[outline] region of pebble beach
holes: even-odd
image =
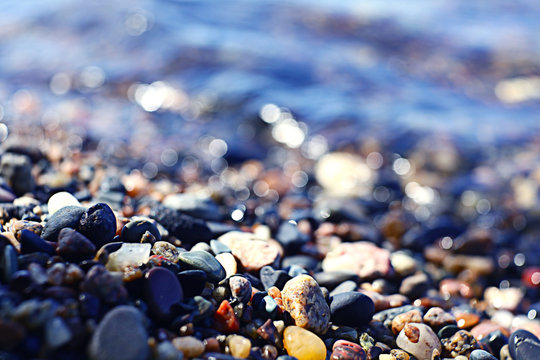
[[[129,9],[114,0],[108,10],[117,17],[99,19],[103,11],[88,4],[77,9],[58,0],[54,9],[74,15],[70,23],[38,14],[7,21],[0,17],[0,32],[7,36],[0,48],[13,49],[0,72],[0,359],[180,360],[184,359],[323,360],[540,360],[540,138],[534,118],[540,92],[533,47],[518,61],[492,43],[482,55],[445,37],[429,37],[395,19],[389,24],[366,10],[364,17],[318,8],[294,17],[285,9],[306,7],[265,3],[218,19],[207,13],[179,26],[144,1]],[[312,34],[312,45],[330,35],[340,47],[358,40],[373,52],[370,60],[400,59],[400,65],[352,65],[352,61],[367,61],[366,51],[346,52],[340,61],[312,47],[317,59],[305,65],[282,45],[282,54],[267,53],[260,34],[248,54],[203,26],[225,29],[250,42],[252,33],[237,28],[255,26],[240,15],[258,16],[270,9],[278,26],[289,24],[291,33]],[[43,57],[32,70],[17,67],[21,57],[38,58],[30,48],[11,47],[10,43],[28,41],[39,27],[51,30],[42,42],[61,51],[69,28],[74,40],[88,40],[90,35],[116,49],[85,53],[89,49],[77,44],[65,59],[56,52]],[[392,121],[392,95],[397,109],[424,119],[444,112],[439,124],[419,124],[409,120]],[[453,131],[445,118],[447,104],[463,105],[464,112],[449,114],[475,123],[465,133],[457,119]],[[204,5],[163,3],[161,8],[183,17],[205,9]],[[445,70],[424,67],[416,62],[429,48],[446,63]],[[433,96],[420,105],[415,97],[420,90]],[[335,80],[342,72],[363,85]],[[472,73],[483,86],[499,89],[490,93],[467,77]],[[256,29],[263,31],[271,22],[262,15]],[[158,44],[183,46],[177,53]],[[13,6],[12,15],[31,11]],[[454,75],[443,81],[439,75],[447,71]],[[155,63],[147,58],[148,50],[155,52]],[[366,98],[353,103],[351,93]],[[434,45],[443,38],[451,47]],[[491,123],[495,129],[487,131],[483,121]],[[484,109],[485,119],[473,121]],[[104,40],[104,34],[124,34]]]

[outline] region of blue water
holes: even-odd
[[[450,133],[458,137],[487,142],[517,137],[536,132],[540,126],[540,85],[535,89],[535,77],[540,75],[540,2],[534,1],[404,1],[395,0],[333,1],[280,0],[236,1],[81,1],[67,0],[50,0],[46,2],[4,0],[0,6],[0,103],[3,109],[3,121],[10,123],[38,121],[45,123],[52,118],[66,126],[75,125],[96,136],[110,138],[164,137],[166,142],[182,137],[194,138],[206,133],[241,140],[253,138],[259,125],[258,112],[264,104],[271,103],[289,109],[296,119],[306,124],[308,134],[322,133],[333,139],[352,138],[365,131],[379,134],[410,129]],[[146,111],[128,96],[128,88],[137,83],[149,84],[157,81],[165,81],[189,100],[182,110]],[[40,105],[38,114],[22,113],[14,103],[14,93],[27,90]],[[512,85],[511,91],[523,92],[532,83],[533,89],[517,99],[496,93],[508,81],[516,78],[530,81],[525,85]],[[103,83],[96,86],[81,85],[82,72],[92,66],[103,76]],[[70,81],[69,89],[59,94],[51,91],[50,80],[58,73],[66,74]],[[71,105],[76,111],[65,111]]]

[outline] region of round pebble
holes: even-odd
[[[208,276],[208,280],[212,282],[217,283],[221,281],[226,278],[226,272],[224,268],[214,256],[207,252],[203,251],[191,251],[187,252],[183,252],[179,253],[179,263],[183,266],[193,269],[203,270]]]
[[[396,339],[396,344],[402,349],[413,355],[419,359],[431,359],[434,350],[437,350],[440,354],[441,348],[441,344],[438,338],[431,328],[425,324],[409,323],[400,332]]]
[[[120,240],[124,242],[139,243],[141,239],[146,232],[150,232],[158,242],[161,240],[161,236],[156,226],[150,221],[142,219],[137,219],[128,222],[127,224],[123,226],[120,236]]]
[[[58,192],[51,196],[48,201],[47,206],[49,214],[52,215],[57,211],[62,208],[66,206],[81,206],[80,202],[71,194],[67,192]]]
[[[477,349],[471,352],[469,359],[472,360],[497,360],[497,357],[494,356],[488,352],[483,350]]]
[[[205,349],[204,345],[202,341],[192,336],[186,336],[182,337],[177,337],[172,340],[172,343],[175,348],[183,353],[184,357],[189,358],[193,358],[203,354]]]
[[[85,210],[81,216],[77,229],[80,233],[84,235],[98,247],[111,242],[116,233],[116,218],[111,208],[106,203],[98,203]]]
[[[367,296],[357,292],[344,292],[332,296],[330,303],[331,318],[333,323],[341,325],[347,325],[355,327],[359,327],[368,324],[374,313],[374,302]]]
[[[236,358],[245,359],[249,358],[251,347],[251,342],[246,338],[242,336],[238,335],[234,335],[230,337],[228,343],[231,354]]]
[[[510,354],[513,360],[540,359],[540,341],[535,335],[528,331],[524,330],[517,330],[511,334],[509,340],[508,345]]]
[[[288,355],[292,356],[300,360],[325,360],[326,356],[326,347],[323,341],[315,334],[303,328],[296,326],[287,326],[283,333],[283,343]]]
[[[145,276],[145,299],[152,314],[162,321],[170,320],[174,314],[174,306],[180,304],[183,299],[183,290],[175,274],[171,272],[171,271],[161,267],[157,267],[149,270]]]

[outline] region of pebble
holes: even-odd
[[[310,331],[298,326],[289,326],[285,328],[283,335],[283,340],[284,346],[289,356],[292,356],[300,360],[326,360],[326,347],[323,341],[316,335]]]
[[[216,255],[220,254],[221,253],[231,253],[231,249],[226,245],[222,242],[217,240],[211,240],[209,244],[212,252]]]
[[[159,205],[152,208],[150,211],[149,217],[155,220],[171,233],[174,236],[183,242],[189,244],[193,244],[201,241],[206,242],[210,241],[212,239],[213,235],[205,221],[188,215],[183,214],[176,210],[162,205]]]
[[[452,314],[445,311],[439,307],[431,307],[425,314],[423,318],[424,323],[428,324],[435,332],[447,325],[456,325],[456,318]]]
[[[28,230],[34,233],[39,236],[40,236],[42,231],[43,231],[43,226],[40,222],[22,220],[18,220],[13,223],[11,227],[11,232],[15,234],[16,239],[20,241],[20,239],[21,231],[24,229]]]
[[[539,339],[535,335],[528,331],[520,329],[516,331],[511,334],[509,339],[508,346],[510,354],[513,360],[540,359],[540,343]]]
[[[423,323],[422,315],[420,311],[416,309],[414,309],[398,315],[393,318],[391,327],[394,334],[399,334],[406,324],[411,323]]]
[[[393,270],[390,261],[390,251],[380,248],[373,244],[368,242],[359,241],[354,243],[343,243],[337,246],[328,253],[322,263],[323,270],[326,272],[341,271],[349,271],[355,273],[362,279],[372,279],[378,277],[386,277],[392,274]]]
[[[265,290],[267,290],[275,285],[278,289],[282,289],[286,282],[290,280],[291,278],[288,273],[282,270],[276,270],[270,266],[264,266],[260,271],[259,277],[263,285]]]
[[[275,238],[283,247],[288,253],[297,253],[310,239],[308,235],[300,231],[295,223],[287,222],[283,222],[279,227],[276,233]]]
[[[179,252],[177,248],[172,244],[168,242],[164,241],[156,241],[152,246],[152,251],[154,254],[162,257],[173,263],[177,263],[179,260]]]
[[[111,208],[106,203],[98,203],[85,210],[81,216],[78,226],[76,230],[85,236],[98,247],[111,242],[116,233],[116,218]]]
[[[235,332],[239,330],[240,326],[239,320],[236,316],[232,307],[228,300],[223,300],[218,308],[214,314],[214,327],[219,331],[227,333]]]
[[[484,350],[476,349],[471,352],[469,359],[472,360],[497,360],[497,357],[494,356],[488,352]]]
[[[56,253],[69,261],[79,262],[80,261],[92,258],[96,251],[96,246],[82,234],[70,228],[64,228],[59,232],[57,245],[56,249]]]
[[[122,227],[120,235],[120,239],[122,242],[135,243],[139,243],[146,232],[148,232],[153,235],[157,242],[161,240],[161,235],[159,231],[155,225],[151,221],[144,219],[136,219],[130,221]]]
[[[250,282],[244,277],[239,275],[240,276],[233,276],[229,278],[229,285],[233,298],[243,303],[247,303],[251,299],[252,293],[252,286]]]
[[[226,275],[227,278],[237,273],[237,262],[235,258],[231,253],[225,252],[224,253],[220,253],[215,256],[215,259],[221,264],[225,271]]]
[[[403,279],[401,285],[398,292],[406,296],[410,299],[417,299],[423,297],[427,294],[428,290],[432,288],[431,281],[427,274],[423,273],[419,273],[417,274],[411,275]]]
[[[17,253],[14,247],[8,244],[4,248],[0,260],[0,264],[2,271],[2,279],[5,284],[9,283],[14,273],[18,270]]]
[[[158,345],[156,349],[156,360],[182,360],[183,358],[183,353],[176,349],[173,344],[169,341],[163,341],[158,344]]]
[[[202,270],[207,274],[208,280],[214,283],[218,283],[226,278],[226,272],[224,268],[220,263],[214,256],[207,252],[203,251],[191,251],[187,252],[179,252],[179,264],[184,267],[191,269]]]
[[[149,244],[122,243],[119,249],[111,253],[109,253],[106,265],[107,270],[112,271],[123,271],[129,268],[135,268],[148,262],[150,255],[151,247],[153,247]]]
[[[331,298],[330,305],[331,319],[333,323],[341,325],[348,325],[354,327],[360,327],[368,324],[371,320],[374,313],[374,302],[367,296],[357,292],[344,292],[332,296]]]
[[[372,171],[361,157],[353,154],[342,152],[334,152],[326,154],[320,158],[316,165],[315,174],[318,183],[324,188],[326,192],[334,196],[347,197],[356,197],[367,194],[371,189],[374,178]]]
[[[183,353],[184,357],[189,358],[194,358],[204,353],[205,347],[202,341],[192,336],[184,336],[182,337],[177,337],[172,340],[172,343],[175,348]]]
[[[234,335],[229,338],[228,345],[231,353],[235,358],[246,359],[249,357],[251,348],[251,342],[246,338],[242,336],[238,335]]]
[[[352,292],[356,291],[358,287],[357,283],[351,280],[348,280],[343,282],[330,292],[330,296],[333,296],[341,293]]]
[[[327,330],[329,326],[330,314],[330,309],[327,304],[320,288],[316,281],[310,275],[299,275],[286,283],[282,291],[282,299],[285,310],[289,312],[294,321],[297,326],[310,330],[318,334],[324,334]]]
[[[112,309],[105,315],[96,328],[89,343],[88,350],[89,357],[94,360],[146,360],[150,353],[147,342],[148,336],[145,328],[143,324],[143,315],[133,306],[122,305]]]
[[[59,234],[62,229],[67,228],[77,229],[81,218],[86,209],[80,206],[66,206],[56,211],[53,215],[51,215],[48,219],[44,226],[41,236],[44,240],[56,242]]]
[[[441,339],[444,351],[454,357],[461,355],[469,356],[473,350],[478,348],[477,342],[473,335],[469,332],[465,330],[459,330],[449,338]]]
[[[34,178],[32,174],[32,166],[30,158],[28,156],[7,152],[1,156],[0,163],[0,175],[4,178],[15,194],[19,196],[34,190],[35,184]]]
[[[60,209],[66,206],[81,206],[80,202],[71,194],[64,191],[56,193],[49,198],[47,205],[49,215],[52,215]]]
[[[332,348],[332,352],[330,358],[332,360],[366,360],[366,354],[363,348],[359,345],[349,341],[339,340],[334,343]]]
[[[473,327],[479,323],[480,319],[479,315],[472,313],[459,313],[455,315],[455,317],[457,326],[463,329],[469,329]]]
[[[345,281],[353,281],[356,283],[360,280],[357,275],[349,271],[326,271],[320,272],[314,274],[313,276],[320,286],[323,286],[331,290],[335,288]]]
[[[240,262],[243,268],[247,271],[257,271],[267,265],[275,265],[279,260],[281,256],[282,250],[278,243],[272,240],[264,240],[251,233],[244,233],[236,231],[232,231],[220,236],[218,240],[222,242],[230,248],[233,254]]]
[[[55,248],[50,244],[44,240],[38,235],[31,231],[26,229],[20,230],[20,235],[21,253],[26,254],[36,252],[42,252],[51,255],[55,253]]]
[[[396,339],[396,344],[402,349],[413,355],[419,359],[431,359],[434,350],[437,350],[440,354],[441,348],[441,343],[436,335],[430,327],[424,324],[412,323],[408,323],[400,332]]]
[[[197,218],[214,221],[222,221],[222,216],[218,206],[211,198],[198,195],[199,194],[180,193],[176,194],[170,194],[163,199],[163,205],[179,211],[184,214]]]
[[[400,251],[392,253],[390,258],[392,267],[399,276],[404,277],[413,274],[418,269],[417,262],[413,257],[404,252]]]
[[[122,277],[114,274],[106,270],[105,265],[97,264],[90,268],[86,274],[84,279],[80,286],[80,287],[83,292],[87,292],[97,296],[102,301],[109,304],[114,304],[118,302],[124,301],[128,294],[122,282]]]
[[[179,305],[183,299],[183,292],[182,287],[175,274],[166,268],[156,267],[149,270],[145,275],[145,284],[144,286],[145,300],[148,305],[150,311],[158,320],[165,321],[170,320],[175,314],[175,306]]]
[[[45,337],[46,343],[49,348],[54,349],[64,345],[70,341],[73,336],[70,330],[62,319],[58,317],[52,317],[45,325]]]

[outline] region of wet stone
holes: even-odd
[[[260,278],[265,290],[267,290],[273,286],[276,286],[278,289],[282,289],[286,282],[290,280],[290,276],[286,272],[282,270],[276,270],[269,266],[264,266],[260,271]]]
[[[106,314],[97,327],[92,336],[88,349],[89,357],[94,360],[107,360],[111,359],[122,360],[145,360],[148,356],[150,352],[147,343],[148,336],[145,328],[143,324],[143,318],[141,314],[135,307],[122,305],[114,308]]]
[[[243,268],[247,271],[257,271],[267,265],[273,265],[280,259],[281,249],[277,243],[277,242],[270,240],[263,240],[258,238],[253,234],[233,231],[223,235],[218,239],[230,248],[233,254],[240,262]]]
[[[69,261],[78,262],[87,259],[91,259],[94,255],[96,251],[95,245],[83,235],[76,231],[70,228],[64,228],[59,232],[56,253]]]
[[[183,299],[183,290],[175,274],[164,268],[156,267],[149,270],[145,275],[145,283],[144,288],[145,300],[149,307],[150,312],[158,319],[164,321],[170,320],[174,316],[175,306],[180,304]]]
[[[322,292],[319,286],[313,278],[308,275],[300,275],[288,281],[285,285],[282,291],[282,299],[285,310],[289,312],[294,321],[297,326],[307,329],[319,334],[324,334],[327,330],[329,326],[330,314],[330,309],[325,300]]]
[[[80,219],[78,226],[76,230],[85,236],[98,247],[111,242],[116,233],[116,218],[111,208],[106,203],[98,203],[85,210]]]
[[[412,323],[408,323],[401,331],[397,337],[396,344],[402,349],[413,355],[419,359],[431,359],[434,350],[437,350],[440,354],[441,348],[441,343],[430,327],[424,324]]]
[[[367,296],[357,292],[345,292],[334,295],[331,297],[330,306],[331,318],[333,323],[341,325],[348,325],[354,327],[359,327],[368,324],[374,313],[374,302]]]
[[[513,360],[517,360],[536,359],[540,358],[540,342],[538,338],[533,334],[529,331],[520,329],[512,333],[510,336],[508,344],[510,354]]]
[[[200,295],[205,287],[207,276],[205,272],[201,270],[185,270],[177,274],[178,280],[179,280],[184,291],[184,295],[187,297],[192,297],[198,295]]]
[[[152,252],[156,255],[161,256],[170,261],[174,263],[177,263],[179,259],[179,252],[177,248],[172,244],[168,242],[164,241],[156,241],[152,247]]]
[[[153,235],[156,240],[159,241],[161,240],[161,236],[156,226],[150,221],[142,219],[137,219],[128,222],[122,229],[120,236],[120,240],[123,242],[134,243],[139,243],[146,232],[148,232]]]
[[[62,229],[67,228],[77,229],[80,220],[83,214],[87,210],[83,207],[79,206],[66,206],[55,212],[47,221],[44,227],[41,235],[44,240],[56,242],[58,238],[59,234]]]
[[[284,329],[283,338],[284,346],[288,354],[289,355],[302,360],[325,360],[326,356],[326,347],[323,341],[315,334],[303,328],[296,326],[289,326]]]
[[[183,252],[179,253],[179,264],[183,267],[191,269],[201,270],[205,272],[208,276],[208,280],[214,283],[217,283],[225,279],[226,275],[225,269],[223,267],[215,258],[214,256],[207,252],[203,251],[191,251],[187,252]]]

